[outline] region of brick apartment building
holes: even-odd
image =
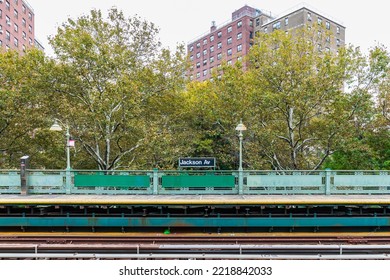
[[[221,65],[222,61],[232,64],[241,59],[248,54],[250,47],[253,43],[254,35],[258,32],[262,32],[269,33],[279,29],[288,32],[298,28],[307,27],[309,28],[315,24],[324,26],[324,30],[328,30],[324,43],[317,46],[319,50],[336,52],[339,47],[345,45],[345,27],[326,16],[322,15],[314,9],[303,6],[292,10],[279,17],[274,17],[269,13],[246,5],[232,13],[232,20],[218,28],[213,21],[210,32],[194,40],[187,45],[187,50],[191,65],[188,75],[191,80],[203,81],[211,78],[211,73]]]
[[[22,53],[28,48],[33,47],[35,43],[34,12],[31,6],[25,0],[0,0],[0,50],[5,50],[14,49]]]

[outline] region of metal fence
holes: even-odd
[[[34,194],[156,194],[174,194],[240,194],[263,195],[353,195],[390,194],[390,171],[336,171],[332,170],[314,171],[243,171],[240,175],[240,171],[178,171],[156,170],[138,171],[130,170],[112,171],[90,170],[27,170],[27,194]],[[0,170],[0,194],[21,194],[21,183],[20,170]],[[241,174],[243,179],[239,180]]]

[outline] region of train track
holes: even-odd
[[[105,236],[83,235],[61,236],[13,236],[1,235],[0,240],[0,259],[124,259],[256,259],[390,259],[390,236],[339,236],[335,235],[323,236],[206,236],[196,235],[188,236],[162,235],[140,236]]]

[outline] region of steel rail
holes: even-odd
[[[227,260],[229,259],[252,260],[390,260],[390,255],[386,254],[375,254],[369,255],[363,254],[345,255],[329,254],[331,255],[313,254],[309,255],[291,254],[279,255],[281,254],[261,254],[255,255],[233,254],[184,254],[118,254],[106,253],[108,254],[74,253],[21,253],[22,254],[14,253],[0,253],[0,259],[37,259],[35,260],[43,259],[134,259],[138,260],[143,259],[194,259],[223,259]]]
[[[16,243],[65,244],[70,243],[75,244],[79,243],[100,244],[116,244],[120,243],[135,244],[143,243],[148,244],[164,244],[169,243],[178,244],[207,244],[211,243],[216,244],[270,244],[274,243],[279,244],[338,244],[342,243],[351,244],[390,244],[390,237],[386,236],[268,236],[262,236],[258,237],[254,236],[218,236],[220,235],[208,236],[197,235],[191,236],[170,235],[158,236],[97,236],[90,235],[80,236],[25,236],[0,236],[0,244],[9,243],[11,242]]]

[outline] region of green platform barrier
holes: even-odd
[[[144,176],[140,175],[141,176],[131,175],[133,176],[125,175],[127,176],[121,175],[80,175],[76,174],[74,178],[74,183],[75,187],[120,187],[124,188],[128,187],[141,188],[146,188],[150,187],[150,177],[145,175]]]
[[[220,188],[235,188],[235,176],[231,175],[217,175],[219,176],[212,175],[196,176],[181,175],[177,176],[162,176],[162,188],[180,188],[197,187]]]

